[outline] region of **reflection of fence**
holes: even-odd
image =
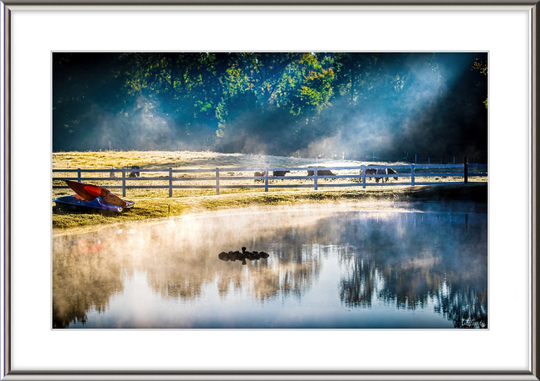
[[[390,167],[380,165],[337,167],[267,168],[223,168],[201,169],[137,169],[138,177],[131,175],[134,169],[53,169],[53,173],[76,173],[78,177],[53,177],[53,181],[65,180],[88,181],[111,181],[121,182],[120,185],[106,185],[107,188],[116,189],[121,188],[124,197],[127,189],[169,189],[169,197],[173,196],[173,189],[194,189],[215,188],[218,195],[220,189],[235,188],[264,188],[267,193],[269,188],[312,188],[316,190],[320,187],[340,187],[406,185],[434,185],[468,183],[470,177],[479,177],[487,176],[487,165],[463,163],[465,164],[418,164],[396,165],[391,167],[395,172],[388,174],[386,169]],[[168,185],[127,185],[132,181],[166,181]],[[206,173],[211,172],[212,176],[196,177],[173,177],[176,174]],[[456,178],[451,181],[438,182],[432,181],[418,181],[417,178]],[[273,180],[309,180],[310,184],[302,183],[291,184],[283,181],[279,183],[269,182]],[[283,171],[298,172],[308,172],[308,176],[300,176],[296,174],[285,176],[274,173]],[[211,181],[212,185],[178,185],[179,182],[189,184],[190,181]],[[252,176],[226,176],[231,172],[259,172]],[[256,180],[250,184],[222,184],[231,180]],[[320,183],[319,180],[348,179],[353,181],[341,183]],[[82,173],[107,173],[109,177],[83,177]],[[149,177],[139,176],[143,173],[167,173],[167,176]],[[54,189],[69,188],[64,185],[53,185]],[[338,174],[330,171],[348,171],[348,174]],[[398,178],[408,178],[405,182],[400,182]],[[115,177],[115,173],[120,173],[122,177]],[[374,179],[373,183],[368,181]]]

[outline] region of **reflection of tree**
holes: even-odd
[[[140,227],[134,234],[112,234],[103,238],[95,237],[73,241],[69,238],[55,240],[53,260],[53,319],[55,328],[66,327],[73,322],[84,322],[89,310],[105,311],[111,297],[124,291],[123,281],[141,272],[153,292],[164,299],[194,301],[204,296],[205,290],[216,289],[222,300],[241,292],[260,302],[284,296],[299,298],[316,282],[326,258],[338,258],[341,274],[339,295],[344,306],[356,308],[370,308],[381,303],[393,308],[405,309],[430,308],[453,321],[456,327],[485,327],[487,322],[487,233],[485,215],[469,215],[467,225],[462,214],[415,213],[386,215],[382,213],[342,214],[337,218],[331,215],[278,213],[265,215],[264,221],[257,221],[257,215],[195,219],[178,223]],[[271,254],[268,259],[249,261],[244,266],[238,261],[221,261],[217,255],[223,251],[240,250],[241,246]],[[444,233],[434,231],[441,226],[445,227]]]
[[[471,289],[452,291],[448,293],[440,293],[436,296],[440,304],[434,308],[435,310],[454,322],[455,328],[487,328],[487,292],[481,293],[477,293]]]
[[[122,254],[110,249],[114,242],[111,237],[102,240],[82,239],[73,242],[56,242],[53,258],[53,328],[63,328],[74,322],[86,323],[86,313],[92,308],[98,311],[103,311],[107,308],[110,297],[123,291],[123,282],[122,265],[123,259]]]
[[[245,289],[261,301],[281,294],[299,294],[310,286],[312,276],[318,272],[320,266],[317,258],[312,253],[302,249],[303,238],[291,235],[293,228],[284,228],[271,232],[278,235],[266,250],[270,254],[270,258],[247,262],[247,272],[239,262],[225,262],[218,260],[219,250],[239,249],[238,243],[252,241],[250,247],[260,250],[270,238],[266,236],[248,237],[249,229],[241,229],[228,234],[214,234],[214,241],[191,239],[182,232],[176,232],[174,247],[170,247],[171,237],[153,237],[150,245],[160,247],[159,261],[145,261],[148,281],[152,288],[166,298],[194,299],[201,294],[202,287],[215,281],[221,296],[225,297],[228,293]],[[282,245],[281,241],[294,240],[293,244]]]
[[[375,293],[375,288],[379,282],[380,274],[377,267],[372,263],[365,263],[362,261],[352,260],[347,264],[347,268],[350,268],[349,278],[345,279],[341,281],[340,296],[341,300],[348,306],[355,307],[371,307],[372,302],[372,298]]]
[[[371,307],[375,300],[401,308],[415,309],[425,307],[431,303],[436,311],[453,320],[456,327],[487,327],[487,231],[484,218],[467,218],[467,225],[464,216],[460,219],[454,215],[432,214],[414,214],[396,219],[368,218],[361,222],[351,221],[357,227],[344,230],[355,233],[343,239],[355,246],[356,254],[341,257],[342,266],[348,270],[341,281],[340,294],[343,303],[350,307]],[[439,222],[444,222],[445,232],[435,232]]]
[[[301,230],[299,224],[311,223],[317,218],[290,220],[279,229],[275,229],[276,224],[272,224],[265,230],[254,232],[250,228],[252,217],[232,223],[223,219],[216,218],[211,226],[205,219],[191,221],[178,229],[174,226],[160,225],[142,228],[134,234],[114,234],[105,239],[94,238],[87,240],[56,242],[53,258],[54,279],[53,284],[53,302],[54,328],[66,327],[72,322],[86,322],[86,313],[92,308],[101,311],[105,310],[112,295],[123,290],[123,278],[125,274],[132,276],[135,271],[143,271],[152,290],[165,299],[195,300],[200,297],[205,286],[215,283],[220,294],[224,298],[230,293],[245,290],[259,300],[263,301],[281,295],[293,294],[299,296],[311,286],[312,279],[320,270],[320,254],[305,245],[313,237],[296,233]],[[249,262],[246,267],[237,262],[224,262],[218,259],[219,251],[240,249],[243,244],[254,250],[265,250],[270,254],[270,258]],[[101,252],[94,252],[98,247]]]

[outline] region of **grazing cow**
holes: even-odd
[[[317,175],[320,176],[335,176],[335,174],[330,170],[317,170]]]
[[[254,177],[260,177],[265,176],[265,171],[261,171],[263,172],[256,172],[254,173]],[[264,179],[256,179],[253,181],[257,182],[264,181]]]
[[[383,168],[366,168],[366,175],[367,175],[386,174],[386,170]],[[375,181],[378,183],[381,178],[382,177],[375,177]],[[360,175],[362,175],[362,170],[360,170]]]
[[[366,175],[372,175],[377,174],[378,170],[375,168],[366,168]],[[376,177],[375,180],[378,182],[380,178]],[[362,175],[362,170],[360,170],[360,175]]]
[[[288,171],[273,171],[273,177],[282,177],[286,175],[286,173],[290,173],[290,171],[286,170]]]
[[[129,177],[140,177],[140,172],[138,171],[134,171],[136,172],[130,172]],[[131,169],[138,170],[140,169],[140,166],[131,166]]]
[[[366,168],[366,175],[372,175],[376,174],[385,175],[395,175],[399,174],[393,169],[388,167],[386,168]],[[375,177],[375,181],[378,183],[381,178],[383,177]],[[389,177],[384,177],[384,182],[388,182],[389,181]],[[395,176],[394,178],[397,182],[398,178],[399,177]],[[362,175],[362,170],[360,170],[360,175]]]
[[[391,175],[392,174],[398,175],[397,174],[397,172],[393,169],[391,168],[387,168],[387,174]],[[395,180],[398,181],[398,177],[396,177],[398,176],[394,177]],[[387,180],[390,178],[386,178]]]
[[[335,175],[331,170],[321,169],[318,168],[317,171],[317,176],[335,176]],[[314,176],[314,170],[308,170],[308,176]],[[323,168],[322,166],[321,168]]]
[[[386,169],[384,168],[378,168],[377,170],[377,174],[384,175],[386,174]],[[375,177],[376,182],[377,182],[378,184],[379,180],[384,179],[381,177]],[[385,179],[383,181],[387,182],[387,178],[383,178]]]

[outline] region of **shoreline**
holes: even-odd
[[[179,198],[150,198],[132,199],[136,203],[134,209],[119,215],[107,216],[91,213],[59,213],[53,209],[52,222],[52,235],[79,234],[125,224],[147,223],[187,217],[207,212],[217,211],[238,210],[250,207],[254,207],[267,209],[279,207],[286,208],[296,205],[306,207],[313,205],[331,204],[357,208],[361,210],[368,210],[373,209],[375,203],[386,203],[390,206],[396,203],[415,202],[430,202],[447,203],[464,202],[485,203],[487,211],[488,189],[487,183],[472,183],[470,184],[435,185],[408,187],[395,187],[371,190],[337,191],[294,191],[284,192],[232,194],[217,196],[183,197]]]

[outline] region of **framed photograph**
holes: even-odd
[[[34,4],[19,0],[3,2],[3,212],[3,376],[6,380],[45,379],[349,379],[538,379],[537,322],[537,28],[537,3],[377,4],[355,1],[338,5],[314,2],[291,5],[279,1],[260,3],[209,2],[195,5],[180,1],[155,5],[142,2]]]

